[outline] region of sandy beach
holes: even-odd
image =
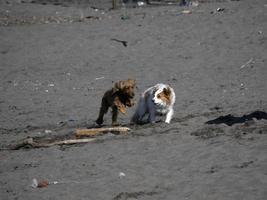
[[[59,200],[63,199],[72,200],[84,199],[101,200],[132,200],[137,199],[152,200],[237,200],[264,200],[267,195],[267,67],[267,2],[263,0],[220,0],[200,1],[183,6],[176,4],[134,6],[128,3],[125,9],[111,9],[112,3],[106,0],[85,2],[86,1],[33,1],[0,0],[0,178],[0,199],[7,200]],[[41,140],[72,137],[77,128],[93,127],[99,111],[102,96],[106,90],[111,88],[114,82],[128,78],[136,79],[137,85],[135,100],[137,102],[142,92],[147,88],[157,83],[171,84],[176,94],[176,102],[174,108],[174,117],[170,124],[165,124],[164,119],[155,124],[130,125],[130,119],[136,107],[128,108],[126,115],[119,114],[119,121],[124,126],[131,128],[130,133],[121,135],[110,133],[96,137],[96,140],[85,144],[65,145],[57,145],[46,148],[22,148],[12,151],[11,146],[28,137]],[[49,186],[42,188],[32,188],[32,179],[49,181]],[[111,112],[104,117],[104,127],[111,127]],[[119,41],[125,41],[125,45]]]

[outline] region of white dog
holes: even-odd
[[[149,88],[143,92],[140,98],[136,111],[131,120],[132,123],[142,123],[143,118],[147,113],[148,115],[148,119],[150,123],[155,123],[156,117],[156,115],[166,115],[165,123],[170,123],[171,120],[173,115],[173,106],[175,102],[175,94],[173,88],[166,84],[159,83],[154,86]]]

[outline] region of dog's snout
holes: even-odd
[[[134,91],[128,91],[128,96],[132,98],[136,95],[135,94]]]

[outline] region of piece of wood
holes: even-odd
[[[35,148],[50,147],[56,145],[68,145],[82,143],[86,143],[94,141],[96,141],[96,138],[84,138],[80,139],[80,137],[85,136],[95,136],[108,132],[112,132],[125,133],[131,130],[127,127],[110,127],[108,128],[102,128],[82,129],[77,129],[76,132],[76,138],[79,138],[77,139],[71,139],[58,141],[50,142],[38,142],[34,141],[34,139],[30,137],[25,139],[18,143],[10,147],[11,150],[18,150],[18,149],[26,147]]]
[[[76,132],[76,137],[78,138],[84,136],[89,136],[89,137],[100,135],[107,132],[114,132],[125,133],[130,131],[130,128],[126,127],[108,127],[106,128],[99,128],[83,129],[77,129]]]
[[[241,69],[247,66],[253,62],[253,58],[251,58],[251,59],[241,66],[240,69]]]
[[[58,141],[53,142],[49,143],[50,142],[44,143],[39,143],[34,141],[33,138],[26,138],[26,139],[21,142],[20,142],[12,147],[10,148],[13,150],[17,150],[24,147],[28,146],[32,148],[50,147],[56,145],[68,145],[82,143],[86,143],[91,142],[96,140],[96,138],[92,138],[78,139],[73,139]]]
[[[72,139],[60,141],[55,142],[46,144],[43,144],[44,145],[52,146],[55,145],[68,145],[80,143],[86,143],[91,142],[97,140],[94,138],[85,138],[83,139]],[[38,144],[41,145],[42,145],[42,144]]]
[[[27,138],[23,140],[16,144],[10,147],[12,148],[9,149],[16,150],[17,150],[26,146],[31,146],[33,143],[33,138]]]
[[[183,2],[174,1],[176,0],[170,1],[165,1],[167,2],[161,1],[149,1],[151,0],[147,1],[147,4],[154,5],[179,5]]]

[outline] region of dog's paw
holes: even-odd
[[[100,119],[100,118],[95,121],[98,125],[104,124],[103,123],[103,119]]]
[[[120,126],[120,123],[116,122],[112,122],[112,126]]]
[[[166,124],[170,124],[171,119],[166,119],[165,122]]]
[[[162,129],[169,127],[169,124],[167,123],[160,123],[160,128],[164,128]]]
[[[152,121],[150,121],[151,126],[152,125],[155,125],[156,123],[156,121],[154,120]]]

